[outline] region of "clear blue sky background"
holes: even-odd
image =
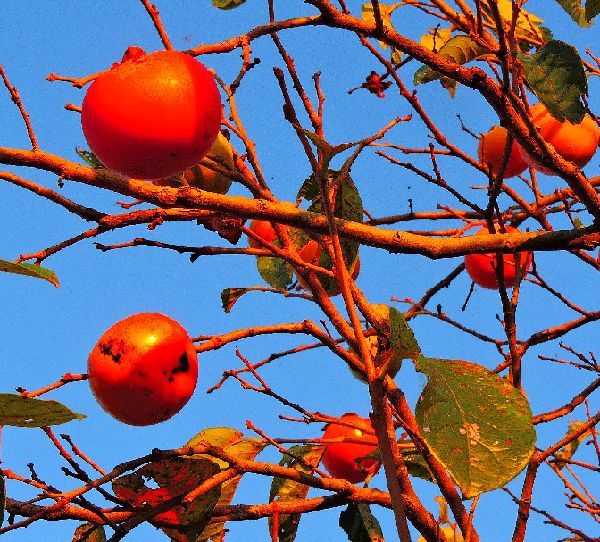
[[[40,280],[0,274],[0,392],[9,392],[19,385],[33,390],[56,380],[66,372],[85,372],[88,353],[104,330],[123,317],[141,311],[160,311],[180,321],[192,335],[210,335],[253,325],[321,318],[308,302],[252,293],[243,298],[229,315],[222,311],[219,294],[223,288],[261,284],[253,257],[205,257],[191,264],[185,256],[155,249],[138,248],[100,253],[90,240],[62,252],[45,262],[61,279],[59,290]],[[65,83],[44,81],[49,72],[80,77],[109,67],[130,44],[152,51],[163,47],[140,2],[107,0],[101,2],[21,0],[0,3],[0,62],[21,94],[43,149],[77,161],[74,147],[85,146],[78,113],[63,110],[65,102],[80,104],[85,93]],[[281,422],[278,414],[294,415],[279,404],[227,382],[216,394],[205,394],[225,369],[240,366],[232,345],[202,356],[197,392],[181,413],[158,427],[133,428],[114,421],[96,404],[86,383],[76,383],[49,395],[89,418],[56,429],[70,434],[79,446],[105,468],[153,449],[179,446],[205,427],[226,425],[243,430],[247,418],[274,437],[315,437],[319,428]],[[410,113],[407,104],[391,90],[383,101],[363,91],[348,95],[346,90],[359,85],[371,69],[381,69],[352,36],[334,30],[306,29],[281,34],[308,88],[312,74],[319,69],[327,98],[325,111],[326,135],[332,143],[358,139],[377,131],[392,118]],[[271,66],[283,66],[270,39],[264,38],[251,45],[262,63],[250,72],[238,93],[238,106],[251,136],[255,139],[266,176],[277,196],[291,201],[310,169],[294,134],[282,118],[280,97]],[[340,361],[322,349],[274,363],[262,373],[273,389],[309,409],[335,415],[350,411],[368,415],[369,401],[366,387],[354,379]],[[91,226],[45,200],[3,182],[0,186],[0,257],[9,260],[54,244]],[[267,20],[266,2],[250,1],[236,11],[220,12],[206,1],[158,1],[166,28],[178,50],[227,39]],[[391,297],[419,299],[426,289],[459,263],[458,259],[433,262],[419,256],[402,256],[362,247],[360,284],[371,301],[385,304]],[[375,216],[407,212],[410,197],[416,210],[434,210],[437,203],[455,205],[450,197],[366,151],[352,171],[367,208]],[[496,120],[492,109],[474,93],[459,87],[454,101],[435,83],[418,89],[423,104],[454,142],[475,155],[477,143],[459,128],[457,112],[474,132],[485,132]],[[529,351],[525,359],[524,380],[535,413],[558,407],[591,381],[591,374],[539,361],[537,354],[560,355],[557,343]],[[78,485],[61,474],[62,462],[42,431],[4,428],[2,443],[2,465],[26,475],[28,462],[34,462],[41,478],[65,490]],[[474,361],[491,368],[499,362],[495,349],[424,316],[413,326],[426,355]],[[597,272],[565,253],[536,255],[539,269],[549,283],[589,310],[598,310]],[[437,300],[448,314],[495,337],[503,337],[496,315],[502,313],[498,294],[477,288],[465,313],[460,310],[471,283],[465,273]],[[531,284],[524,284],[518,319],[520,338],[573,317],[559,303]],[[483,495],[475,519],[483,541],[509,540],[514,526],[515,508],[505,493]],[[221,244],[218,238],[194,224],[166,224],[150,233],[144,226],[107,234],[98,240],[108,245],[138,236],[190,245]],[[542,14],[557,37],[577,45],[582,55],[598,36],[596,29],[580,30],[552,1],[530,1],[529,10]],[[535,504],[592,533],[594,529],[583,516],[563,509],[562,485],[544,469],[544,482],[536,485]],[[29,147],[24,126],[4,87],[0,89],[0,146]],[[346,540],[337,526],[338,509],[304,517],[297,540]],[[60,193],[101,210],[120,213],[115,194],[68,181]],[[77,523],[39,523],[6,536],[7,541],[68,540]],[[245,341],[237,345],[252,362],[300,343],[301,338],[281,336]],[[441,160],[442,174],[459,188],[487,183],[485,177],[452,160]],[[236,496],[236,503],[255,503],[268,501],[269,479],[246,476]],[[417,40],[428,23],[412,8],[401,8],[393,19],[398,30]],[[389,141],[410,146],[426,146],[427,133],[417,119],[394,130]],[[229,525],[231,540],[267,540],[266,520]],[[239,52],[201,59],[230,82],[240,67]],[[569,335],[565,342],[583,352],[596,349],[599,325],[592,324]],[[407,363],[398,378],[413,404],[426,381]],[[557,540],[567,534],[544,524],[535,513],[530,520],[527,540]],[[564,435],[566,419],[537,429],[542,447]],[[126,537],[131,542],[164,539],[153,527],[143,526]],[[23,168],[19,174],[56,189],[56,176]],[[309,12],[299,1],[279,3],[278,18]],[[374,509],[389,540],[396,539],[391,511]],[[426,503],[434,506],[435,486],[418,480],[414,484]],[[25,499],[34,496],[19,485],[8,482],[9,496]],[[565,185],[559,179],[541,176],[544,193]],[[590,107],[600,112],[597,82],[591,85]],[[585,171],[590,175],[599,173],[597,156]],[[429,224],[409,224],[410,229],[431,229]],[[485,201],[485,191],[471,192],[478,201]],[[266,451],[263,458],[278,461],[278,454]],[[519,493],[522,475],[510,485]],[[583,450],[580,457],[592,461],[591,450]],[[382,473],[372,483],[384,487]],[[350,1],[351,9],[359,9],[360,2]],[[247,194],[240,186],[232,193]],[[585,416],[580,408],[573,417]]]

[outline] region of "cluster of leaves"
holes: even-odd
[[[523,67],[523,73],[529,87],[556,119],[580,123],[585,114],[585,106],[582,101],[582,96],[586,96],[588,91],[583,61],[575,48],[567,43],[553,39],[550,30],[542,25],[543,20],[533,14],[521,9],[516,21],[515,36],[521,51],[518,55]],[[442,28],[438,25],[425,33],[421,39],[421,45],[438,54],[441,58],[462,65],[475,61],[487,62],[496,60],[495,52],[490,50],[470,36],[457,31],[455,27]],[[577,0],[558,0],[558,2],[580,26],[589,26],[592,20],[600,11],[600,2],[589,0],[584,9]],[[414,72],[414,84],[419,85],[438,80],[454,96],[458,82],[425,65]],[[495,3],[500,16],[507,26],[512,23],[513,3],[509,0],[500,0]],[[392,14],[401,4],[381,5],[383,19],[386,24],[393,27]],[[363,18],[370,21],[373,17],[372,4],[364,4],[363,9]],[[493,21],[492,10],[487,2],[483,2],[482,7],[486,16]]]

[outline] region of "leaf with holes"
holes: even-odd
[[[116,496],[127,501],[134,507],[145,510],[165,504],[165,509],[150,518],[150,524],[154,520],[175,525],[178,529],[163,527],[162,530],[175,542],[195,542],[196,538],[211,520],[212,511],[220,496],[221,490],[220,485],[213,488],[189,502],[181,502],[187,494],[220,471],[219,465],[214,461],[206,459],[175,457],[147,464],[134,472],[120,477],[113,481],[113,490]],[[151,479],[159,488],[150,488],[145,483]]]
[[[488,51],[468,36],[463,34],[459,34],[449,39],[438,51],[438,55],[445,60],[448,60],[461,65],[465,64],[488,53]],[[442,75],[428,66],[423,66],[414,73],[414,84],[417,85],[427,83],[441,78]]]
[[[83,419],[87,416],[72,412],[69,408],[58,402],[51,400],[43,400],[27,397],[15,394],[0,394],[0,426],[4,425],[22,427],[40,427],[63,424],[76,419]]]
[[[77,527],[74,533],[74,538],[73,536],[72,542],[106,542],[106,536],[104,528],[102,525],[98,525],[86,523]]]
[[[586,15],[586,9],[582,5],[580,0],[556,0],[556,1],[572,19],[575,22],[581,27],[584,28],[591,26],[590,19]]]
[[[586,110],[580,98],[588,93],[588,87],[583,62],[578,53],[576,48],[571,45],[558,40],[554,40],[549,42],[535,54],[530,56],[520,55],[523,66],[523,72],[532,90],[553,116],[560,121],[566,119],[576,124],[581,122],[585,116]]]
[[[252,460],[264,449],[265,444],[257,439],[245,438],[242,432],[226,427],[204,429],[189,441],[186,446],[194,446],[202,442],[207,442],[222,449],[239,459],[246,460]],[[225,534],[225,523],[209,523],[193,542],[204,542],[210,540],[214,542],[223,542]],[[225,506],[230,504],[241,480],[241,475],[228,480],[221,485],[221,493],[217,505]],[[221,470],[227,469],[229,465],[220,459],[199,454],[192,457],[210,459],[219,466]]]
[[[311,474],[318,465],[325,450],[324,446],[297,445],[289,448],[294,457],[285,454],[279,464],[283,466],[293,468],[301,473],[307,474]],[[305,499],[310,487],[292,480],[275,477],[272,483],[270,493],[269,502],[275,501],[279,502],[292,501],[296,501]],[[279,525],[278,538],[280,542],[292,542],[295,538],[299,523],[301,518],[301,514],[281,514],[279,517]],[[269,523],[272,527],[272,519],[269,517]]]
[[[26,263],[14,263],[0,259],[0,272],[4,272],[28,276],[45,280],[57,287],[59,286],[59,280],[54,272],[38,265]]]
[[[320,196],[320,190],[318,181],[317,177],[313,173],[309,177],[304,180],[297,194],[296,199],[296,204],[299,205],[303,199],[311,202]]]
[[[536,436],[530,408],[525,396],[502,378],[490,372],[486,368],[470,362],[419,357],[415,363],[417,370],[427,375],[428,381],[417,403],[416,416],[422,434],[433,454],[445,467],[459,486],[466,498],[472,498],[480,494],[503,486],[523,470],[533,453]]]
[[[222,10],[231,10],[236,8],[244,4],[246,0],[212,0],[212,5]]]
[[[339,524],[346,533],[350,542],[384,542],[383,533],[378,521],[372,514],[369,506],[365,504],[357,504],[353,503],[340,513]]]

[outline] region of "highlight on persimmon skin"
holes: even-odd
[[[533,122],[538,129],[542,138],[553,147],[557,154],[581,168],[588,164],[596,152],[600,141],[600,129],[596,123],[590,116],[586,115],[581,123],[574,124],[567,120],[561,122],[553,117],[544,105],[540,102],[531,107],[531,113]],[[553,171],[541,165],[521,147],[520,149],[523,159],[532,167],[541,172],[550,175],[555,175]]]
[[[499,172],[502,165],[505,147],[508,135],[506,128],[495,125],[487,133],[482,135],[478,147],[478,155],[479,161],[489,167],[491,174],[495,177]],[[510,178],[522,174],[527,168],[527,164],[522,157],[520,152],[518,143],[513,140],[508,161],[502,177],[504,179]]]
[[[160,423],[170,418],[180,411],[192,396],[197,382],[198,364],[196,349],[185,329],[176,321],[160,313],[138,313],[121,320],[109,328],[98,341],[88,357],[88,376],[91,389],[95,397],[104,410],[116,419],[129,425],[142,426]]]
[[[148,54],[138,47],[130,47],[121,61],[97,77],[87,90],[82,106],[81,118],[84,135],[92,151],[107,168],[132,178],[151,180],[170,177],[198,164],[211,148],[219,132],[222,110],[220,95],[213,77],[202,64],[189,55],[175,51],[159,51]]]
[[[362,482],[366,479],[368,475],[376,473],[380,466],[379,462],[374,459],[365,457],[377,450],[378,443],[370,420],[353,413],[346,413],[340,417],[340,421],[348,423],[356,427],[337,424],[333,422],[328,424],[322,437],[324,439],[349,438],[356,439],[362,442],[343,442],[326,444],[326,448],[321,461],[332,477],[345,479],[354,484]]]
[[[496,268],[498,261],[495,254],[468,254],[464,259],[467,272],[473,281],[483,288],[497,290],[500,288],[496,274]],[[504,278],[504,283],[506,288],[511,288],[515,285],[517,277],[517,266],[515,254],[503,254],[503,260],[504,264],[503,268]],[[532,252],[519,252],[519,263],[522,278],[528,271],[532,262]],[[489,234],[488,228],[484,227],[477,231],[475,235],[484,235]],[[519,230],[512,227],[506,226],[506,232],[508,233]],[[501,233],[498,227],[496,233]]]

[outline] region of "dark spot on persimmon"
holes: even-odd
[[[190,364],[188,358],[187,352],[184,352],[179,358],[177,366],[173,369],[171,370],[171,374],[182,373],[184,373],[188,371],[190,367]]]
[[[115,344],[115,340],[111,339],[105,343],[99,343],[98,347],[101,353],[105,355],[110,356],[115,363],[120,363],[123,353],[124,346],[123,341],[119,341],[120,344]]]

